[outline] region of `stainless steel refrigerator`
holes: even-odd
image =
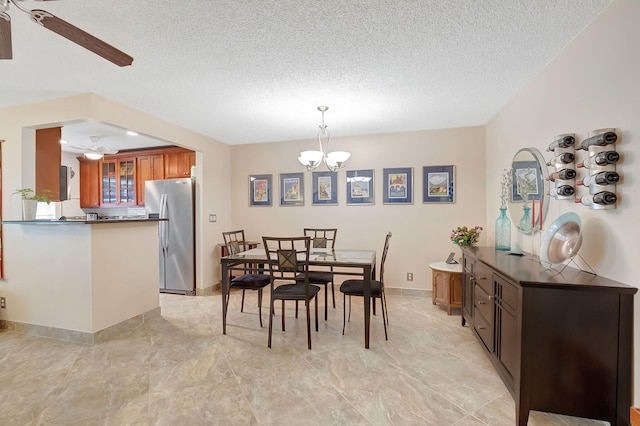
[[[145,209],[149,218],[167,218],[169,221],[159,221],[159,234],[160,278],[159,286],[160,292],[182,294],[195,295],[195,238],[194,185],[191,178],[145,181]]]

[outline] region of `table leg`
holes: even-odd
[[[227,295],[228,277],[229,272],[228,271],[228,265],[226,262],[222,262],[221,267],[222,267],[221,274],[221,279],[222,301],[222,310],[223,314],[222,318],[223,324],[223,334],[226,334],[226,326],[227,306],[226,299]]]

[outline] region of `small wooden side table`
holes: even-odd
[[[448,264],[443,261],[431,263],[429,266],[432,270],[432,302],[434,305],[438,303],[445,304],[447,308],[448,315],[451,315],[451,308],[462,308],[462,268],[460,264]]]

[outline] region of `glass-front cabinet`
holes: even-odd
[[[105,160],[102,161],[101,172],[101,206],[117,206],[136,205],[136,157],[124,158]]]

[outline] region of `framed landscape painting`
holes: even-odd
[[[337,205],[337,172],[312,172],[313,182],[313,194],[312,205]]]
[[[389,168],[387,169],[383,169],[383,204],[413,204],[413,168]]]
[[[455,178],[454,176],[455,166],[450,165],[444,166],[427,166],[423,167],[423,203],[455,203]]]
[[[370,169],[368,170],[359,170],[347,171],[347,205],[374,205],[374,171]]]
[[[250,206],[272,206],[272,174],[266,175],[249,175],[249,196]]]
[[[280,206],[304,206],[304,173],[289,173],[287,174],[280,174]]]

